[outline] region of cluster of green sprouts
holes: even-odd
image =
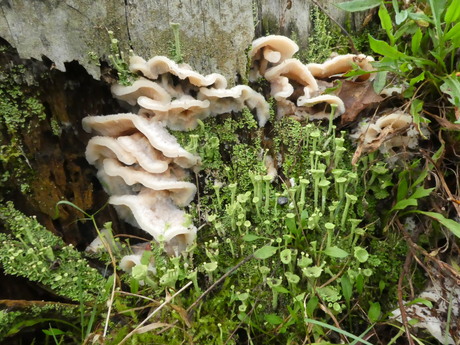
[[[226,341],[236,341],[230,337],[236,329],[235,323],[247,332],[245,337],[251,338],[259,328],[272,335],[283,333],[290,340],[304,338],[306,333],[314,339],[323,334],[323,328],[309,326],[305,319],[351,312],[353,298],[365,292],[364,288],[382,261],[366,249],[367,234],[374,229],[367,224],[378,221],[367,208],[379,197],[388,196],[389,174],[383,163],[373,165],[364,158],[356,168],[350,165],[352,151],[343,132],[336,134],[335,126],[299,122],[289,118],[278,120],[270,130],[273,140],[268,144],[261,139],[265,136],[264,129],[254,129],[254,121],[247,110],[236,120],[230,117],[206,120],[193,132],[176,134],[182,144],[203,157],[201,192],[197,205],[191,207],[195,223],[202,224],[197,241],[200,245],[193,249],[194,256],[187,264],[182,277],[193,278],[196,287],[196,278],[200,287],[212,285],[230,269],[244,260],[252,258],[224,281],[224,287],[216,292],[200,309],[194,321],[199,324],[220,306],[230,310],[219,323],[219,332]],[[376,322],[380,314],[380,302],[363,300],[363,307],[369,308],[368,318]],[[275,177],[265,165],[268,156],[273,157],[273,163],[280,173]],[[380,293],[386,285],[382,283]]]

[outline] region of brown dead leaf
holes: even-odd
[[[188,327],[191,327],[190,319],[189,319],[187,311],[183,308],[177,305],[171,304],[170,303],[170,307],[172,307],[179,315]]]
[[[12,300],[6,299],[4,300],[0,300],[0,308],[17,309],[24,309],[34,307],[45,307],[49,306],[60,307],[74,307],[78,305],[65,303],[55,302],[42,301],[32,300]]]
[[[343,81],[337,96],[341,98],[345,106],[345,113],[341,117],[341,125],[345,125],[355,120],[359,113],[366,108],[374,104],[382,102],[383,98],[374,92],[372,82],[368,81],[361,82],[357,82],[345,80]]]
[[[138,334],[146,333],[158,328],[170,327],[174,326],[172,325],[167,323],[155,322],[136,329],[135,333]]]
[[[456,131],[460,131],[460,124],[457,124],[453,123],[446,119],[433,114],[430,114],[430,116],[436,120],[444,129]]]

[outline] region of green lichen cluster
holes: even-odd
[[[22,136],[35,128],[42,121],[46,118],[45,110],[36,93],[29,87],[24,79],[26,72],[25,66],[19,65],[0,67],[0,163],[4,170],[0,175],[0,185],[2,188],[10,185],[11,179],[17,181],[17,185],[21,185],[21,191],[25,193],[29,188],[28,182],[33,174],[25,152]]]
[[[354,308],[358,305],[363,309],[391,307],[392,299],[381,298],[386,292],[395,297],[394,291],[405,250],[405,246],[398,236],[390,243],[395,254],[390,261],[377,243],[386,238],[376,205],[378,201],[388,196],[392,185],[392,175],[384,163],[374,161],[372,156],[364,157],[356,167],[351,165],[353,149],[345,132],[336,133],[335,127],[327,124],[302,122],[289,118],[276,120],[272,117],[266,128],[258,128],[250,111],[246,109],[243,113],[207,119],[194,131],[174,134],[185,147],[193,136],[193,149],[203,158],[201,171],[198,175],[201,191],[197,203],[191,207],[194,223],[200,226],[197,242],[201,244],[192,251],[194,257],[185,270],[193,268],[201,291],[241,261],[253,254],[256,258],[243,265],[234,273],[203,303],[195,317],[195,327],[200,330],[193,339],[199,343],[219,344],[226,341],[237,343],[246,337],[256,339],[263,333],[281,343],[320,338],[322,328],[308,328],[303,321],[304,317],[328,320],[323,307],[337,317],[346,316],[355,325],[349,331],[363,331],[360,312]],[[279,175],[275,177],[269,175],[263,159],[272,156]],[[170,331],[168,337],[183,339],[184,335]],[[238,337],[234,335],[235,324],[239,325]],[[214,339],[216,333],[220,335],[219,340]]]
[[[10,201],[0,207],[0,220],[5,226],[9,233],[0,233],[0,264],[6,274],[24,277],[32,281],[38,282],[46,286],[59,295],[75,301],[88,302],[95,301],[102,291],[106,281],[98,271],[90,267],[88,263],[72,245],[65,244],[62,239],[54,235],[44,227],[33,217],[28,217],[16,210]]]

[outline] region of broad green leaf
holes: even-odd
[[[7,330],[6,337],[11,336],[17,333],[22,329],[28,327],[30,327],[36,325],[40,323],[50,322],[57,323],[61,323],[75,329],[77,332],[80,331],[75,325],[69,322],[60,319],[46,318],[36,318],[34,319],[27,320],[21,321],[16,323]]]
[[[260,248],[254,252],[254,257],[257,259],[266,259],[274,255],[276,252],[278,248],[277,247],[269,246],[265,246],[261,248]]]
[[[290,291],[282,286],[274,286],[271,288],[279,293],[285,294],[289,294],[290,292]]]
[[[347,306],[349,306],[352,294],[352,284],[348,276],[349,275],[343,275],[341,278],[341,280],[342,294],[345,299]]]
[[[449,24],[457,21],[460,17],[460,0],[453,0],[447,9],[444,18],[446,25],[450,25]]]
[[[430,5],[431,10],[432,14],[431,17],[433,18],[436,29],[439,38],[440,37],[442,36],[441,24],[441,14],[444,12],[445,8],[446,0],[427,0]],[[435,44],[436,46],[436,41]]]
[[[425,66],[429,66],[435,68],[440,67],[435,63],[437,62],[428,59],[422,58],[412,58],[412,62],[418,67],[426,69]]]
[[[444,83],[440,86],[441,91],[446,94],[450,96],[448,99],[452,104],[458,107],[460,107],[460,78],[456,77],[448,76],[448,77],[444,79]]]
[[[394,207],[390,210],[393,211],[398,210],[402,210],[410,206],[417,206],[418,204],[417,200],[412,198],[408,198],[410,199],[404,199],[396,203]]]
[[[393,46],[395,42],[394,36],[393,33],[393,27],[392,20],[383,2],[380,6],[378,13],[381,23],[382,28],[385,30],[390,41],[390,45]]]
[[[456,24],[444,35],[445,40],[455,39],[460,36],[460,22]]]
[[[319,300],[317,296],[312,296],[308,301],[306,307],[307,315],[309,316],[313,316],[313,314],[319,303]]]
[[[417,76],[413,78],[411,78],[409,84],[412,86],[416,84],[421,81],[425,80],[425,71],[422,72]]]
[[[61,330],[56,328],[51,328],[51,327],[48,329],[43,329],[42,332],[47,335],[52,336],[56,336],[65,334],[67,333]]]
[[[387,57],[394,59],[401,59],[408,58],[408,56],[403,53],[399,52],[395,47],[390,46],[387,42],[380,40],[375,39],[370,35],[368,35],[371,49],[376,53],[381,55]]]
[[[371,322],[377,322],[380,316],[381,312],[381,307],[378,301],[373,303],[371,303],[368,313],[368,318],[369,318]]]
[[[349,254],[344,250],[336,246],[333,246],[329,247],[324,250],[324,254],[325,254],[332,257],[339,258],[344,258],[348,256]]]
[[[428,169],[423,169],[425,170],[422,170],[415,181],[413,183],[411,186],[411,188],[414,188],[423,182],[428,175],[429,172]]]
[[[249,233],[244,236],[243,235],[243,240],[247,242],[251,242],[259,239],[262,238],[254,234],[249,234]]]
[[[446,218],[442,215],[438,213],[434,212],[428,212],[420,211],[416,210],[415,213],[419,213],[425,215],[438,221],[444,226],[450,230],[454,235],[460,238],[460,223],[457,222],[451,219]]]
[[[380,5],[382,1],[380,0],[353,0],[351,1],[343,2],[336,5],[338,7],[343,10],[350,12],[364,11],[378,6]]]
[[[407,171],[408,170],[405,170],[401,172],[398,177],[399,178],[399,182],[397,190],[397,196],[396,200],[399,201],[400,201],[406,198],[408,191]]]
[[[416,32],[412,37],[411,44],[411,48],[412,54],[416,55],[420,49],[421,42],[422,40],[423,34],[420,28],[418,28]]]
[[[422,198],[427,196],[431,194],[431,192],[436,188],[432,188],[426,189],[422,187],[420,187],[415,190],[415,191],[411,196],[411,198],[416,199]]]
[[[407,303],[406,306],[408,306],[420,303],[428,307],[429,308],[433,308],[433,306],[432,302],[426,299],[422,298],[417,298]]]
[[[443,142],[441,146],[432,156],[432,160],[435,164],[437,162],[439,158],[441,158],[444,152],[445,148],[445,144]],[[428,173],[428,171],[425,172]]]
[[[408,14],[409,14],[408,10],[403,10],[400,12],[396,13],[395,18],[395,22],[398,26],[399,25],[403,22],[408,18]]]
[[[278,325],[282,323],[283,322],[283,318],[275,314],[266,314],[264,317],[266,321],[273,325]]]
[[[387,77],[388,71],[381,71],[376,73],[375,78],[373,84],[374,91],[378,94],[383,90],[386,84]]]

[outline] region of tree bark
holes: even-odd
[[[157,55],[168,55],[174,40],[170,22],[179,23],[185,61],[202,73],[220,72],[233,81],[236,73],[243,74],[246,67],[245,51],[255,36],[270,34],[296,35],[300,48],[306,48],[311,25],[310,16],[311,1],[302,0],[115,0],[84,1],[80,0],[46,0],[40,1],[18,0],[1,0],[0,36],[16,48],[21,58],[33,58],[41,60],[44,55],[53,62],[57,69],[65,71],[65,62],[77,61],[97,80],[100,75],[100,69],[87,57],[90,51],[105,59],[108,52],[109,42],[107,31],[112,30],[119,41],[121,49],[125,51],[133,49],[136,54],[147,58]],[[347,15],[333,5],[344,0],[322,0],[317,2],[332,17],[343,25]]]

